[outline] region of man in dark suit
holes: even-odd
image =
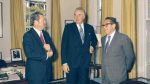
[[[63,70],[67,75],[66,74],[67,80],[67,84],[89,84],[89,78],[88,74],[89,72],[89,68],[91,57],[91,55],[94,51],[95,47],[97,44],[97,40],[96,36],[94,32],[94,28],[90,25],[85,23],[84,24],[85,14],[84,10],[80,7],[75,9],[74,15],[75,23],[71,23],[66,25],[64,29],[62,40],[61,49],[62,50],[61,52],[62,58]]]
[[[38,12],[36,12],[31,15],[31,25],[33,25],[33,28],[32,28],[27,32],[24,34],[23,39],[23,46],[27,60],[26,61],[26,79],[27,79],[29,84],[48,84],[48,81],[49,79],[52,75],[52,57],[54,57],[56,53],[56,50],[52,41],[52,40],[47,32],[42,29],[44,29],[46,25],[46,21],[45,18],[42,13]]]
[[[128,72],[129,71],[132,69],[132,66],[134,62],[135,56],[131,41],[127,35],[120,33],[117,31],[118,27],[118,22],[117,24],[116,18],[112,17],[106,17],[103,25],[104,27],[105,32],[107,35],[103,37],[102,38],[102,84],[118,84],[123,81],[127,80]]]

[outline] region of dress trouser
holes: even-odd
[[[90,80],[89,82],[89,68],[79,67],[81,68],[71,68],[69,73],[67,73],[67,84],[89,84]]]

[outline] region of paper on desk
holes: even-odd
[[[16,74],[8,74],[9,80],[8,78],[9,81],[16,80],[20,80],[20,77]]]

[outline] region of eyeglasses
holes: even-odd
[[[106,26],[107,28],[108,25],[112,25],[114,23],[107,23],[102,25],[103,27]]]

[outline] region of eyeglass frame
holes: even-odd
[[[101,25],[101,26],[105,27],[103,26],[108,26],[109,24],[113,25],[111,24],[115,24],[111,22],[112,23],[108,23]]]

